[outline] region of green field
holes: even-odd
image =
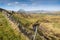
[[[20,40],[20,37],[15,34],[13,28],[12,30],[11,26],[6,18],[3,14],[3,13],[0,12],[0,40]]]
[[[0,40],[28,40],[33,38],[31,38],[32,36],[33,34],[34,36],[33,25],[35,25],[38,20],[39,28],[38,26],[38,31],[36,36],[36,40],[60,40],[60,15],[55,15],[57,14],[54,15],[50,14],[52,15],[48,14],[33,14],[32,12],[32,14],[18,13],[13,13],[9,15],[11,16],[7,18],[11,18],[10,17],[12,18],[8,20],[6,17],[6,15],[3,15],[5,14],[0,12]],[[11,22],[16,23],[16,25],[18,25],[17,28],[20,30],[18,31],[14,30],[12,25],[10,24],[9,20],[14,20]],[[8,12],[7,14],[9,14]],[[14,22],[14,21],[15,21],[16,22]],[[19,25],[18,24],[19,23]]]

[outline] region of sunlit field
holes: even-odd
[[[37,32],[35,38],[35,40],[60,40],[60,31],[59,33],[60,29],[60,17],[59,13],[55,14],[57,13],[53,14],[55,13],[50,14],[48,13],[43,14],[45,13],[34,13],[36,14],[33,13],[29,14],[31,13],[28,14],[23,12],[17,13],[19,12],[13,12],[15,11],[11,12],[7,11],[8,10],[2,10],[4,11],[0,12],[0,40],[33,40],[34,36],[32,36],[36,34],[35,33],[36,29],[33,28],[36,27],[37,28]],[[35,31],[34,32],[34,30],[35,30]]]
[[[28,15],[24,14],[13,14],[15,18],[19,20],[19,22],[21,22],[23,26],[28,28],[33,29],[33,26],[32,25],[38,21],[40,25],[39,27],[40,27],[39,29],[41,33],[42,30],[42,34],[47,35],[45,36],[49,39],[47,40],[60,40],[60,35],[59,37],[60,33],[59,30],[60,32],[60,15],[55,15],[43,14],[26,14]],[[39,37],[38,39],[40,40]],[[43,27],[41,27],[41,26],[42,26]],[[40,35],[41,35],[41,34],[40,33]],[[43,36],[43,38],[44,38],[44,37]]]

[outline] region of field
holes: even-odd
[[[20,37],[14,33],[14,31],[11,27],[11,26],[6,18],[3,14],[3,13],[0,12],[0,40],[20,40]]]
[[[34,31],[34,27],[33,29],[34,25],[36,25],[37,22],[39,24],[37,28],[38,29],[37,32],[35,39],[36,40],[60,40],[60,15],[52,14],[41,14],[43,13],[39,14],[35,13],[37,14],[30,13],[32,14],[20,13],[15,13],[17,12],[12,13],[12,14],[6,11],[8,13],[4,14],[6,12],[0,12],[0,40],[32,40],[33,38],[33,36],[35,32]],[[17,27],[16,28],[16,29],[13,28]],[[19,29],[19,31],[16,30]]]
[[[60,31],[60,15],[49,15],[49,14],[28,14],[27,15],[23,13],[23,14],[13,14],[13,16],[19,20],[19,22],[21,22],[23,26],[30,29],[33,29],[33,26],[38,21],[39,24],[41,25],[39,26],[39,31],[37,34],[38,35],[38,33],[41,35],[41,34],[44,34],[41,36],[42,37],[41,39],[44,40],[44,39],[47,39],[47,40],[60,40],[60,32],[59,31]],[[38,38],[36,40],[41,40]],[[43,32],[40,34],[40,32]],[[38,36],[35,36],[38,37]],[[41,26],[43,26],[41,27]],[[40,36],[39,36],[40,37]],[[45,38],[46,37],[46,38]]]

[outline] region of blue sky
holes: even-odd
[[[20,9],[23,9],[27,11],[34,10],[42,10],[55,11],[60,11],[60,0],[0,0],[0,8],[3,8],[8,10],[12,10],[16,11]]]

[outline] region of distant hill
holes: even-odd
[[[35,13],[46,13],[50,11],[40,10],[36,10],[34,11],[30,11],[28,12]]]
[[[24,9],[19,9],[17,12],[19,13],[26,12]]]

